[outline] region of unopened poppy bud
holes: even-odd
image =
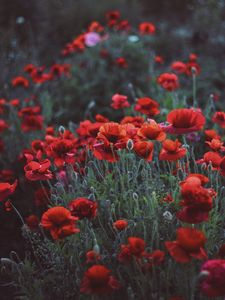
[[[204,170],[205,170],[207,166],[205,162],[203,164],[202,162],[201,169]]]
[[[127,288],[127,292],[129,299],[133,300],[134,298],[135,300],[135,296],[133,291],[131,287],[130,286]]]
[[[163,218],[164,216],[165,220],[170,221],[173,219],[173,215],[168,211],[165,211],[163,214]]]
[[[212,102],[214,99],[214,95],[212,94],[211,93],[209,97]]]
[[[211,161],[210,161],[207,167],[207,171],[210,172],[211,172],[213,168],[212,163]]]
[[[23,24],[25,22],[25,18],[22,16],[20,16],[16,18],[16,24]]]
[[[63,135],[65,131],[65,127],[61,125],[61,127],[60,125],[58,130],[60,135]]]
[[[91,186],[90,189],[90,190],[93,194],[95,192],[95,188]]]
[[[128,151],[131,151],[133,149],[134,145],[133,141],[130,139],[127,141],[126,147]]]
[[[64,194],[65,192],[65,190],[62,184],[63,183],[57,182],[55,185],[56,188],[58,193],[60,194]]]
[[[105,202],[105,204],[108,208],[111,204],[111,202],[108,198]]]
[[[138,200],[139,198],[138,194],[134,192],[133,195],[132,195],[134,200]]]
[[[135,35],[130,35],[128,38],[129,42],[135,43],[139,41],[139,37]]]
[[[195,67],[193,66],[192,65],[191,70],[192,74],[195,75],[197,74],[197,71]]]
[[[189,149],[191,147],[187,144],[184,144],[183,143],[182,148]]]
[[[92,109],[95,105],[95,101],[93,99],[88,105],[88,110]]]
[[[93,248],[93,250],[96,254],[100,254],[100,248],[98,244],[96,243]]]
[[[128,88],[131,90],[133,90],[133,84],[131,82],[128,84]]]
[[[200,280],[207,277],[209,274],[209,272],[205,270],[203,270],[203,272],[202,270],[198,276],[198,280],[199,278]]]

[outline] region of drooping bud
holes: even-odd
[[[131,151],[133,149],[134,145],[133,141],[130,139],[127,141],[126,147],[128,151]]]

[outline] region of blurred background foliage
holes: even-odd
[[[2,41],[0,51],[8,56],[0,56],[7,61],[11,59],[14,63],[19,54],[20,61],[29,57],[31,61],[39,60],[43,63],[52,63],[57,56],[61,47],[79,33],[93,20],[98,20],[101,22],[104,18],[104,13],[108,10],[116,9],[120,10],[123,17],[128,19],[134,25],[141,20],[151,21],[156,22],[158,26],[169,27],[171,32],[174,30],[180,35],[189,39],[195,47],[200,47],[207,52],[212,42],[217,47],[211,47],[212,54],[220,50],[224,54],[225,6],[225,0],[160,0],[156,1],[148,0],[46,0],[0,0],[0,28]],[[178,50],[174,43],[174,51]]]
[[[64,45],[85,29],[94,19],[104,23],[106,11],[118,9],[121,13],[123,19],[128,19],[131,24],[135,26],[140,22],[147,21],[155,23],[157,28],[157,38],[151,41],[151,45],[155,53],[163,56],[168,64],[175,60],[187,59],[187,55],[192,52],[196,52],[202,64],[206,70],[205,74],[212,82],[215,90],[222,94],[225,88],[225,0],[160,0],[156,1],[148,0],[37,0],[0,0],[0,31],[1,35],[0,52],[0,82],[2,90],[1,97],[13,97],[9,84],[11,78],[20,74],[23,67],[29,63],[48,66],[61,60],[59,54]],[[55,98],[62,102],[62,97],[69,106],[72,100],[87,97],[79,109],[83,111],[87,108],[87,101],[95,100],[95,95],[101,95],[103,101],[109,101],[109,95],[106,90],[113,91],[116,87],[108,81],[103,92],[98,91],[108,71],[106,67],[98,68],[98,48],[89,51],[89,55],[94,62],[86,68],[84,81],[81,77],[83,73],[74,71],[75,76],[70,82],[65,80],[61,86],[56,87]],[[124,71],[118,81],[119,83],[126,80],[125,85],[129,81],[133,83],[138,80],[144,92],[149,93],[144,79],[146,72],[143,67],[148,63],[139,54],[142,48],[142,44],[139,49],[133,44],[133,50],[128,49],[127,54],[134,53],[130,60],[133,65],[132,70],[136,70],[133,75],[137,78],[130,79]],[[84,55],[83,57],[73,57],[67,62],[75,66],[79,65],[80,60],[89,59]],[[98,83],[93,81],[92,70],[98,70],[102,73],[97,75]],[[86,87],[89,92],[92,86],[91,94],[84,94],[86,88],[80,88],[85,82],[91,85]],[[108,45],[109,50],[118,49],[118,46]],[[126,55],[126,51],[121,51],[121,55]],[[47,95],[42,96],[46,99]],[[75,121],[74,116],[70,115]]]
[[[0,30],[1,34],[0,53],[0,72],[1,97],[15,97],[9,84],[12,78],[20,74],[24,66],[29,63],[48,66],[60,61],[60,52],[64,45],[86,29],[93,20],[97,20],[101,23],[105,24],[105,13],[110,10],[120,10],[123,19],[127,19],[134,26],[143,21],[149,21],[156,24],[157,31],[156,38],[152,40],[150,45],[156,54],[164,57],[166,64],[170,64],[173,60],[185,60],[192,51],[198,54],[205,75],[200,77],[202,81],[210,78],[211,87],[206,80],[204,88],[208,86],[207,93],[216,92],[223,94],[225,86],[225,0],[161,0],[155,1],[147,0],[20,0],[0,0]],[[116,35],[111,45],[105,45],[114,57],[120,48],[119,42],[123,42],[124,46],[120,53],[129,59],[130,72],[114,70],[108,70],[107,64],[99,60],[99,49],[89,49],[88,54],[72,56],[68,61],[74,68],[72,79],[61,82],[55,88],[55,92],[51,91],[51,96],[47,92],[41,94],[41,101],[50,105],[54,101],[58,107],[59,115],[55,114],[56,119],[60,122],[71,120],[76,121],[82,119],[87,108],[87,103],[93,100],[98,102],[96,109],[111,99],[112,90],[126,92],[120,84],[127,85],[131,82],[141,88],[143,93],[148,94],[150,89],[146,81],[147,69],[146,53],[142,53],[146,46],[139,44],[133,46],[120,38],[116,42]],[[79,110],[84,113],[83,115],[70,113],[69,107],[74,103],[79,104]],[[82,72],[77,72],[76,66],[86,62],[88,63]],[[46,109],[51,112],[56,107],[48,107]],[[96,76],[93,78],[93,69]],[[65,109],[68,113],[65,116]],[[50,101],[45,100],[49,97]]]

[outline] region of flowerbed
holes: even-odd
[[[152,48],[153,39],[157,39],[157,29],[153,23],[142,22],[138,29],[133,29],[127,20],[122,20],[118,11],[108,12],[106,27],[94,21],[86,31],[65,46],[61,53],[61,61],[48,69],[30,64],[25,66],[24,73],[12,79],[12,98],[0,100],[1,164],[0,181],[0,197],[2,213],[21,221],[21,231],[26,245],[25,258],[21,259],[15,251],[1,259],[2,274],[9,277],[17,299],[112,299],[223,299],[225,292],[224,196],[225,156],[224,136],[225,116],[217,93],[204,89],[208,83],[200,80],[207,75],[196,54],[191,53],[185,60],[170,62],[168,67],[162,56],[155,54]],[[85,119],[77,125],[74,120],[81,119],[82,110]],[[59,126],[61,121],[69,126]]]

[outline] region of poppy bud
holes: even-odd
[[[127,143],[126,147],[128,151],[131,151],[133,149],[134,145],[133,141],[130,139],[127,141]]]
[[[164,219],[168,221],[171,221],[173,219],[173,215],[168,211],[165,211],[163,214]]]
[[[65,131],[64,125],[63,127],[62,125],[58,127],[60,128],[58,130],[60,135],[63,135]]]
[[[192,75],[196,75],[197,73],[197,71],[195,67],[193,65],[191,68]]]
[[[100,248],[98,244],[96,243],[93,248],[93,250],[96,254],[100,254]]]

